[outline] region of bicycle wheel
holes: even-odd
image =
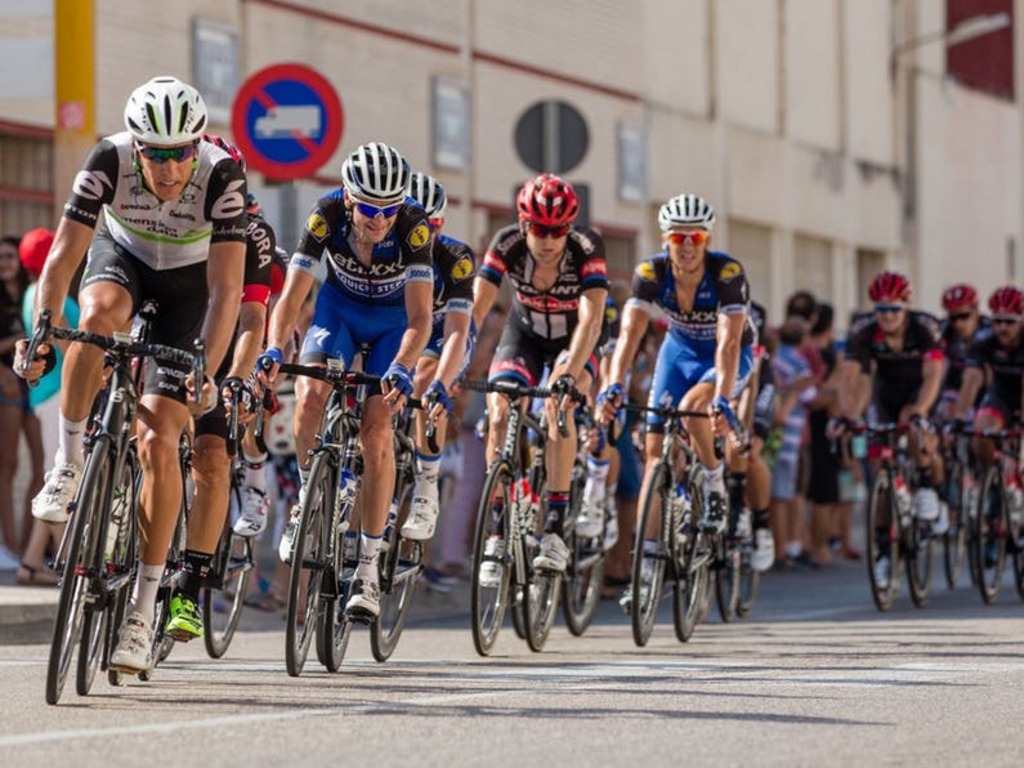
[[[753,532],[750,532],[739,545],[740,554],[739,579],[738,599],[736,605],[736,613],[738,617],[745,618],[751,613],[756,602],[759,591],[760,573],[753,568],[751,563],[754,550]]]
[[[317,631],[320,614],[328,606],[322,605],[321,592],[325,578],[335,579],[332,564],[327,561],[329,544],[331,514],[329,506],[332,502],[328,454],[321,451],[314,459],[306,485],[306,493],[300,509],[300,520],[292,556],[287,614],[285,654],[287,672],[291,676],[298,676],[303,669],[311,642]]]
[[[886,611],[890,609],[898,593],[900,552],[898,519],[895,510],[896,506],[889,469],[881,467],[873,484],[866,519],[866,533],[867,551],[866,562],[873,599],[879,611]],[[884,565],[877,565],[881,557],[889,557],[889,563],[886,575]]]
[[[557,614],[563,574],[549,571],[531,571],[527,583],[523,591],[524,605],[524,616],[526,620],[526,638],[528,646],[534,653],[543,651]]]
[[[966,506],[968,496],[964,469],[959,461],[952,461],[950,468],[950,473],[947,482],[947,494],[949,518],[949,528],[943,536],[943,562],[947,585],[950,590],[956,588],[962,574],[966,557],[966,532],[968,517]]]
[[[736,617],[739,594],[739,580],[740,558],[738,548],[732,543],[718,541],[716,546],[715,571],[715,595],[719,613],[723,623],[729,623]]]
[[[978,588],[985,604],[993,604],[998,596],[1006,560],[1006,532],[1008,528],[1007,511],[1001,468],[997,465],[990,468],[986,474],[980,490],[978,512],[974,517],[974,533],[972,538],[975,549],[975,559],[978,572]]]
[[[511,529],[513,475],[509,463],[500,462],[493,465],[487,474],[478,508],[474,540],[471,594],[472,626],[474,645],[479,655],[490,656],[502,625],[509,601],[511,572],[509,557],[510,542],[506,539]]]
[[[353,549],[346,555],[345,534],[338,526],[338,521],[345,520],[352,525],[354,501],[349,501],[347,508],[340,509],[334,523],[336,534],[333,547],[333,577],[322,580],[321,602],[318,612],[318,626],[316,634],[316,651],[318,659],[328,672],[335,673],[339,671],[344,660],[354,624],[349,620],[345,610],[359,556],[360,538],[356,535]],[[360,480],[357,475],[357,489],[352,498],[356,497]]]
[[[649,478],[645,492],[645,501],[637,526],[632,567],[632,595],[630,610],[633,639],[638,648],[646,645],[654,628],[663,588],[666,567],[665,550],[675,533],[670,530],[672,524],[668,501],[669,480],[665,463],[660,460]],[[655,518],[658,520],[659,539],[654,547],[647,541],[646,533]]]
[[[604,558],[603,535],[588,540],[577,536],[574,525],[567,541],[571,557],[563,582],[563,610],[567,627],[574,636],[581,636],[591,624],[599,605],[605,565]],[[568,520],[577,520],[581,508],[586,478],[585,463],[582,471],[574,470],[574,480],[571,490]]]
[[[930,523],[921,521],[914,517],[909,528],[903,531],[903,543],[900,548],[905,552],[904,558],[911,600],[916,607],[921,608],[926,606],[928,599],[928,590],[932,573],[933,557],[933,542]]]
[[[109,471],[110,437],[101,434],[96,440],[86,463],[74,510],[69,520],[65,560],[62,573],[61,590],[50,649],[44,699],[53,706],[59,701],[75,649],[83,634],[84,615],[91,591],[98,546],[95,521],[102,517],[105,492]]]
[[[204,645],[210,658],[219,659],[225,654],[237,630],[246,596],[255,565],[253,549],[253,538],[237,536],[228,521],[220,540],[211,571],[211,584],[201,591],[202,614],[204,625]]]
[[[400,535],[400,522],[406,518],[411,506],[414,478],[408,475],[396,497],[399,502],[398,515],[387,544],[387,552],[382,552],[380,559],[381,596],[380,613],[370,624],[370,638],[371,652],[377,662],[385,662],[392,654],[399,640],[412,603],[416,584],[422,561],[422,546],[420,542],[403,540]]]
[[[699,521],[703,513],[702,482],[699,471],[695,467],[688,476],[688,488],[691,504],[682,521],[676,523],[679,534],[672,550],[676,577],[673,587],[673,620],[676,637],[681,642],[687,642],[707,611],[711,585],[710,569],[713,553],[712,542],[707,535],[699,531]]]

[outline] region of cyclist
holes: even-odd
[[[715,423],[693,417],[683,420],[693,438],[697,456],[705,469],[705,497],[707,514],[701,523],[708,529],[723,532],[728,521],[723,463],[715,456],[714,435],[737,421],[730,402],[743,391],[752,372],[754,332],[748,317],[749,289],[742,265],[726,253],[707,249],[715,221],[714,209],[703,197],[684,193],[668,200],[659,210],[658,220],[665,249],[640,263],[633,273],[633,295],[627,303],[623,327],[601,396],[603,420],[611,420],[624,398],[624,380],[648,325],[652,303],[667,313],[670,329],[661,346],[650,390],[649,405],[708,411]],[[662,453],[664,420],[652,412],[647,416],[646,465],[642,495],[648,492],[648,481]],[[649,529],[644,535],[653,539],[657,532]]]
[[[572,185],[554,174],[544,173],[526,182],[517,194],[518,222],[503,228],[494,235],[474,285],[474,322],[480,328],[506,275],[515,291],[509,322],[501,336],[489,373],[490,379],[511,378],[535,387],[549,365],[552,388],[562,395],[545,403],[550,439],[547,457],[546,515],[542,540],[533,564],[534,568],[560,572],[567,567],[569,552],[563,538],[564,517],[569,503],[570,475],[578,447],[574,419],[567,419],[568,435],[563,438],[557,430],[556,410],[575,407],[568,394],[573,390],[588,391],[597,374],[597,353],[608,287],[603,238],[593,230],[573,225],[579,211],[579,199]],[[499,394],[488,395],[489,424],[486,452],[488,462],[492,461],[502,440],[507,418],[507,401]]]
[[[856,316],[851,323],[847,348],[840,375],[840,430],[857,419],[867,410],[870,424],[915,421],[923,427],[911,434],[911,447],[918,469],[917,487],[913,499],[914,514],[922,520],[935,522],[932,532],[941,533],[947,524],[936,488],[941,487],[943,467],[936,436],[929,426],[928,420],[937,402],[942,381],[944,356],[938,320],[930,314],[910,309],[911,283],[901,272],[885,271],[877,275],[870,284],[869,295],[874,304],[873,312]],[[879,532],[879,558],[874,565],[877,584],[886,585],[890,577],[890,540]],[[873,388],[868,379],[874,374]]]
[[[199,594],[206,580],[224,526],[229,504],[231,460],[227,452],[228,424],[225,409],[233,398],[232,381],[242,386],[242,414],[246,413],[255,397],[251,383],[245,380],[253,369],[262,349],[276,243],[274,231],[258,213],[258,206],[250,193],[247,197],[245,272],[238,323],[230,348],[215,378],[221,389],[222,405],[196,418],[193,451],[193,477],[195,489],[189,517],[184,562],[184,575],[171,598],[166,632],[177,640],[186,641],[203,636],[204,629],[199,604]],[[241,535],[257,535],[265,525],[266,515],[265,494],[249,491],[243,503],[243,511],[235,528]],[[244,172],[245,163],[240,151],[220,137],[208,134],[203,137],[229,154]]]
[[[942,387],[939,410],[939,416],[944,420],[948,420],[954,412],[967,362],[968,350],[980,332],[991,327],[989,317],[979,313],[977,290],[969,284],[961,283],[950,286],[942,295],[942,306],[947,314],[942,323],[941,331],[947,365]],[[976,395],[980,399],[983,390],[979,388]]]
[[[370,392],[363,406],[360,438],[363,454],[361,555],[346,610],[355,615],[374,617],[379,613],[380,590],[377,562],[394,487],[395,473],[392,415],[400,410],[413,390],[413,369],[431,334],[434,275],[431,266],[429,225],[423,209],[405,197],[410,177],[409,165],[395,148],[375,141],[359,147],[342,162],[342,187],[319,199],[308,216],[296,251],[291,258],[282,295],[271,316],[267,348],[260,365],[274,364],[267,381],[272,386],[301,306],[316,282],[322,282],[311,323],[299,358],[303,364],[324,365],[328,358],[339,359],[347,369],[353,367],[357,353],[363,351],[363,371],[383,377],[380,388]],[[300,377],[296,389],[296,446],[302,479],[306,480],[315,433],[322,420],[330,388],[326,383]],[[290,560],[297,530],[299,505],[295,507],[278,549],[282,560]]]
[[[430,339],[417,364],[413,393],[432,405],[430,413],[435,419],[437,452],[431,449],[426,438],[427,412],[417,412],[417,456],[419,469],[413,493],[412,507],[401,531],[403,537],[412,540],[429,540],[434,535],[439,509],[438,478],[448,419],[455,412],[449,392],[454,382],[464,371],[470,359],[475,331],[471,326],[473,299],[472,288],[476,270],[473,252],[465,243],[441,233],[447,202],[445,190],[434,178],[422,173],[413,173],[408,193],[425,209],[431,233],[430,246],[434,272],[433,325]]]
[[[36,312],[49,309],[58,318],[72,278],[87,250],[88,258],[80,289],[81,329],[105,335],[126,330],[142,301],[153,299],[159,304],[150,341],[187,349],[198,335],[204,340],[208,367],[214,371],[224,358],[238,314],[243,281],[245,245],[244,210],[246,183],[243,172],[224,150],[200,139],[208,120],[206,106],[197,90],[173,77],[156,77],[133,91],[123,112],[127,131],[104,138],[95,146],[75,179],[37,295]],[[188,382],[186,372],[168,363],[147,364],[138,425],[138,443],[143,479],[140,495],[141,540],[138,576],[110,665],[130,674],[150,668],[156,597],[182,498],[178,446],[191,412],[186,403],[188,387],[201,387],[205,404],[215,395],[212,382]],[[64,364],[58,454],[45,486],[33,502],[33,516],[55,524],[67,520],[67,508],[76,491],[84,461],[83,434],[93,401],[102,381],[103,353],[89,344],[71,344]],[[42,369],[36,362],[25,374],[32,379]]]

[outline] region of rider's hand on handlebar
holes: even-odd
[[[439,380],[434,380],[427,389],[423,397],[423,401],[430,417],[436,420],[445,412],[451,418],[454,412],[454,407],[443,382]]]
[[[624,400],[624,386],[620,383],[613,383],[605,389],[598,395],[597,400],[598,411],[597,419],[600,424],[606,425],[612,421],[615,417]]]
[[[726,398],[722,396],[717,396],[712,402],[709,408],[709,415],[712,420],[713,429],[716,436],[724,436],[734,429],[738,426],[738,420],[730,404]]]
[[[557,396],[560,409],[565,410],[573,405],[574,399],[571,395],[575,393],[576,377],[569,373],[565,372],[558,376],[552,384],[550,388],[553,393]]]
[[[206,380],[202,386],[200,401],[197,403],[194,398],[195,386],[193,375],[190,373],[187,377],[185,383],[189,396],[187,404],[191,413],[195,416],[200,416],[204,415],[217,407],[218,401],[218,395],[216,386],[212,377],[207,376]]]
[[[281,349],[277,347],[270,347],[263,352],[258,359],[255,372],[260,386],[271,389],[275,388],[279,366],[284,362],[283,353]]]
[[[239,423],[245,424],[252,420],[258,405],[253,382],[244,380],[240,377],[231,376],[224,379],[221,385],[221,397],[226,412],[230,415],[230,409],[235,397],[235,393],[238,392]]]
[[[26,357],[30,343],[28,339],[21,339],[16,342],[13,369],[16,375],[33,384],[52,370],[56,364],[56,352],[53,346],[48,343],[39,345],[35,359],[31,361],[27,361]]]
[[[413,385],[412,373],[404,364],[394,360],[386,371],[381,380],[381,387],[385,402],[393,414],[399,411],[407,398],[412,395]]]

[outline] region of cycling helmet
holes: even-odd
[[[898,302],[909,302],[911,294],[911,286],[909,281],[902,273],[891,271],[884,271],[875,276],[869,288],[869,296],[873,302],[893,301]]]
[[[199,92],[191,86],[173,77],[157,77],[133,90],[124,111],[124,121],[127,129],[138,142],[161,147],[170,147],[182,145],[198,140],[207,126],[208,120],[207,108]]]
[[[410,179],[410,169],[408,163],[395,148],[383,143],[371,142],[356,149],[342,164],[342,179],[344,188],[350,197],[366,202],[384,206],[403,202]]]
[[[543,226],[558,226],[570,224],[574,221],[579,211],[579,198],[571,184],[554,174],[543,173],[535,178],[525,183],[517,195],[517,208],[520,219]]]
[[[968,309],[976,307],[978,303],[978,298],[976,289],[968,284],[962,283],[953,285],[946,289],[942,296],[942,305],[945,311],[951,313],[960,310]]]
[[[446,210],[447,198],[443,186],[430,176],[423,173],[418,172],[412,174],[410,185],[408,192],[410,196],[416,199],[425,210],[428,218],[443,218]]]
[[[1024,296],[1020,290],[1013,286],[1004,286],[995,290],[989,298],[989,308],[993,315],[1019,315],[1024,314]]]
[[[709,231],[713,229],[715,221],[715,213],[713,207],[701,197],[693,194],[682,194],[670,199],[660,207],[658,221],[661,230],[665,232],[682,227],[701,227]]]
[[[244,157],[240,150],[221,136],[214,134],[204,133],[201,137],[202,140],[210,143],[225,151],[240,168],[243,172],[247,171]]]

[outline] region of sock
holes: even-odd
[[[244,485],[262,491],[265,495],[267,488],[266,475],[264,467],[269,455],[265,453],[254,456],[243,453],[245,465],[245,476]]]
[[[84,433],[88,418],[78,421],[73,421],[60,414],[59,419],[59,436],[58,463],[70,463],[81,469],[84,465]]]
[[[753,526],[754,530],[766,529],[770,527],[770,514],[769,509],[753,510]]]
[[[206,582],[212,563],[213,553],[204,553],[192,550],[186,550],[184,554],[184,576],[179,585],[178,592],[198,603],[200,591]]]
[[[918,469],[918,488],[934,488],[935,484],[933,468],[930,464],[919,468]]]
[[[725,496],[724,475],[724,464],[720,462],[713,468],[704,465],[705,483],[704,489],[706,493],[717,493]]]
[[[155,605],[161,579],[165,568],[165,564],[151,565],[143,564],[140,559],[138,566],[138,572],[130,601],[130,607],[129,612],[136,611],[142,614],[148,625],[152,627],[155,617]]]
[[[788,541],[785,546],[785,555],[791,558],[798,558],[802,553],[802,546],[800,541]]]
[[[381,547],[383,536],[372,536],[364,532],[361,536],[361,549],[355,574],[355,578],[365,581],[378,582],[377,558]]]
[[[599,507],[603,504],[606,492],[608,474],[610,467],[609,460],[601,460],[591,456],[587,456],[587,476],[584,491],[584,503]]]
[[[569,499],[569,491],[553,491],[549,490],[546,494],[548,508],[544,526],[544,533],[554,533],[560,536],[563,536],[563,522]]]
[[[742,509],[745,503],[745,493],[746,473],[731,473],[728,480],[728,485],[730,504],[731,509],[739,510]]]
[[[417,450],[417,457],[420,469],[416,477],[414,493],[414,497],[431,497],[437,495],[438,487],[438,480],[441,456],[424,454]]]

